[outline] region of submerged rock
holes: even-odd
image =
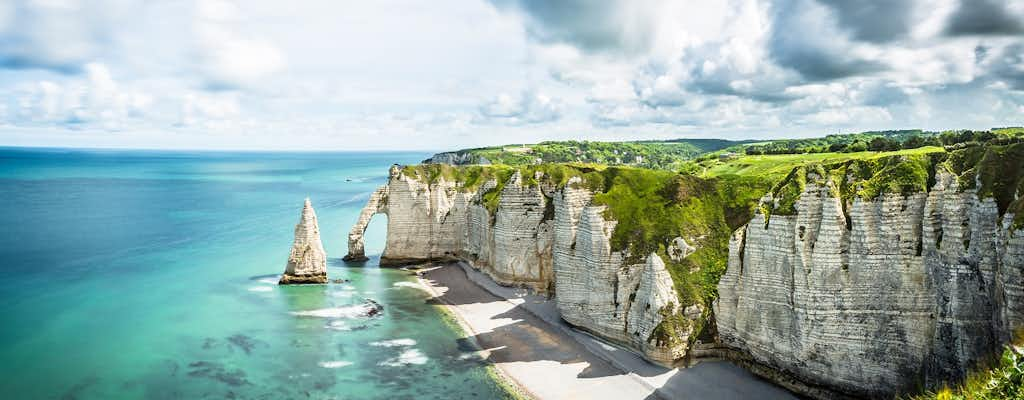
[[[300,220],[295,229],[295,239],[290,253],[285,271],[278,284],[314,284],[327,283],[326,254],[322,244],[316,215],[308,197],[305,201]]]

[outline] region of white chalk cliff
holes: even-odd
[[[279,282],[281,284],[327,283],[326,254],[322,244],[316,215],[309,199],[305,200],[299,223],[295,226],[295,238],[288,259],[286,269]]]
[[[666,255],[615,252],[610,241],[617,224],[577,176],[558,186],[541,175],[524,177],[517,171],[503,184],[492,180],[472,189],[438,176],[420,176],[423,169],[392,167],[388,183],[374,192],[349,235],[349,259],[364,259],[363,233],[373,214],[388,215],[387,245],[381,257],[382,266],[437,260],[464,260],[504,285],[527,287],[552,296],[565,322],[631,349],[662,365],[674,365],[690,356],[725,355],[790,388],[819,399],[843,396],[888,398],[960,379],[977,361],[996,353],[1015,331],[1024,330],[1024,229],[1014,225],[1013,210],[1019,210],[1024,183],[1017,182],[1013,207],[978,194],[978,189],[964,189],[961,179],[932,161],[918,190],[899,191],[867,199],[849,195],[849,188],[862,188],[859,177],[803,171],[793,210],[775,208],[787,194],[761,199],[770,213],[757,212],[747,225],[734,232],[728,247],[728,267],[720,279],[713,313],[698,304],[682,304],[665,261],[677,265],[697,250],[688,231],[662,245]],[[697,331],[718,342],[690,352]]]
[[[517,171],[502,188],[493,214],[482,202],[482,196],[497,186],[495,181],[486,182],[474,191],[463,189],[460,182],[450,182],[440,177],[430,184],[425,177],[405,175],[399,167],[392,167],[388,184],[375,191],[349,235],[349,260],[363,260],[363,233],[373,214],[386,214],[388,218],[387,242],[381,258],[381,265],[396,265],[433,260],[463,260],[492,277],[497,282],[504,285],[527,287],[540,292],[553,293],[563,318],[570,323],[606,339],[631,348],[655,362],[670,365],[686,354],[689,333],[684,329],[669,339],[658,328],[666,317],[682,319],[683,306],[677,298],[671,278],[659,256],[652,254],[642,264],[626,265],[622,253],[610,251],[610,235],[616,222],[603,219],[601,207],[591,205],[592,195],[585,189],[577,188],[578,177],[562,188],[542,183],[527,184]]]
[[[757,215],[747,226],[735,232],[729,247],[728,270],[720,280],[715,312],[720,341],[751,356],[756,362],[809,385],[870,398],[887,398],[960,378],[979,360],[996,353],[1014,330],[1024,327],[1024,230],[1012,228],[1013,214],[1001,217],[992,198],[979,199],[974,190],[960,191],[956,176],[939,170],[928,193],[888,194],[873,200],[855,199],[845,212],[834,181],[808,173],[807,184],[796,205],[796,215]]]

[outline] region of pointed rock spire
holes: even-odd
[[[322,244],[316,215],[309,199],[306,197],[300,220],[295,229],[295,237],[286,268],[278,284],[327,283],[326,254]]]

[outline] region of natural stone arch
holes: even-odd
[[[351,229],[348,236],[348,254],[342,259],[345,261],[366,261],[364,238],[365,232],[370,222],[375,215],[380,214],[387,215],[387,202],[388,186],[384,185],[375,190],[361,212],[358,221]]]

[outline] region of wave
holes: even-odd
[[[359,305],[346,306],[340,307],[326,308],[304,311],[291,312],[291,314],[298,316],[322,318],[353,318],[365,316],[375,307],[369,304],[361,304]]]
[[[353,328],[347,324],[344,320],[336,320],[330,322],[327,326],[328,329],[339,331],[351,331]]]
[[[394,287],[399,288],[404,287],[416,289],[426,291],[426,289],[419,284],[418,283],[410,282],[397,282],[393,284]]]
[[[377,364],[381,366],[398,367],[410,365],[421,365],[426,363],[429,359],[422,352],[417,349],[407,349],[401,353],[398,357],[390,358]]]
[[[413,339],[407,338],[403,338],[401,339],[395,339],[379,341],[371,342],[369,345],[379,347],[388,347],[409,346],[413,346],[418,343]]]
[[[255,287],[250,287],[249,286],[248,291],[255,292],[269,292],[273,290],[273,288],[268,286],[253,286]]]
[[[332,369],[337,368],[345,367],[354,364],[349,361],[343,361],[337,360],[335,361],[324,361],[317,363],[320,367]]]

